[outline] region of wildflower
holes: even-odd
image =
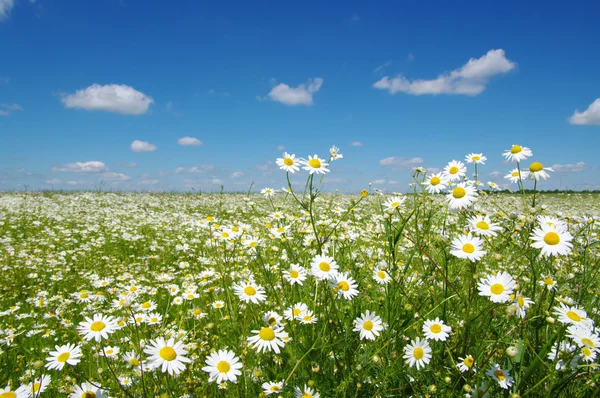
[[[523,182],[522,181],[528,178],[529,172],[525,170],[521,170],[520,172],[518,168],[514,168],[516,169],[511,170],[509,174],[505,175],[504,178],[509,180],[512,183],[518,183],[519,181]]]
[[[487,157],[480,153],[479,154],[473,153],[466,155],[466,162],[469,163],[480,164],[484,164],[487,159]]]
[[[301,388],[296,386],[295,389],[295,398],[319,398],[320,394],[310,387],[306,386],[305,384],[303,388]]]
[[[307,271],[302,267],[297,264],[290,264],[290,268],[283,272],[283,276],[286,281],[293,285],[296,284],[303,285],[303,281],[307,278]]]
[[[338,273],[332,282],[332,287],[338,288],[338,297],[342,297],[347,300],[350,300],[354,297],[359,294],[359,291],[356,289],[357,285],[354,279],[350,277],[348,273]]]
[[[415,340],[411,340],[411,344],[408,344],[404,349],[405,353],[403,357],[408,365],[412,367],[416,365],[417,369],[418,370],[423,367],[430,362],[431,356],[432,358],[431,351],[432,351],[427,340],[421,340],[418,336]]]
[[[539,285],[545,287],[550,291],[556,288],[557,285],[556,282],[551,275],[547,274],[548,275],[542,275],[542,279],[538,282]]]
[[[462,209],[470,206],[474,202],[476,201],[478,194],[475,188],[464,183],[459,183],[458,185],[454,186],[450,192],[446,196],[446,200],[449,204],[450,209]]]
[[[314,157],[310,155],[308,160],[301,160],[300,162],[304,165],[303,169],[309,171],[310,174],[316,173],[317,174],[324,174],[330,171],[327,167],[329,165],[326,163],[315,154]]]
[[[378,283],[384,285],[388,283],[391,279],[391,278],[387,272],[383,270],[379,269],[375,269],[373,273],[373,279]]]
[[[529,170],[529,176],[528,174],[529,179],[532,179],[539,180],[540,178],[545,180],[551,177],[550,176],[547,172],[548,171],[554,171],[553,169],[548,167],[546,168],[539,162],[534,162],[530,165]]]
[[[503,370],[498,364],[494,364],[496,365],[491,366],[486,373],[495,380],[497,381],[501,388],[505,389],[509,389],[509,388],[513,383],[513,379],[509,374],[508,370]]]
[[[364,313],[359,317],[354,320],[354,327],[353,331],[360,333],[360,339],[376,340],[374,339],[380,335],[380,331],[384,329],[382,319],[374,313],[367,310],[366,313]]]
[[[557,314],[559,321],[564,324],[571,325],[578,325],[590,328],[593,324],[593,320],[587,317],[586,311],[575,306],[570,307],[562,303],[558,303],[560,304],[554,308],[554,313]]]
[[[315,314],[310,310],[306,310],[303,314],[298,316],[296,319],[297,319],[303,324],[313,324],[317,322],[317,318],[313,315]]]
[[[80,385],[76,385],[73,392],[69,396],[69,398],[92,398],[90,397],[99,398],[106,398],[109,396],[104,393],[104,391],[90,383],[85,382]]]
[[[329,151],[331,159],[331,160],[335,160],[343,158],[343,155],[339,153],[339,148],[335,145],[331,147]]]
[[[425,339],[431,339],[441,341],[445,341],[448,337],[452,330],[450,326],[444,324],[444,321],[440,320],[437,318],[434,320],[426,320],[424,324],[422,329],[425,335]]]
[[[483,242],[480,238],[474,237],[470,233],[466,236],[459,236],[452,240],[452,249],[450,253],[459,258],[468,259],[473,262],[480,260],[487,252],[482,250]]]
[[[459,161],[453,160],[446,165],[443,171],[443,175],[445,176],[447,180],[452,181],[456,181],[460,180],[465,176],[467,171],[466,167],[463,163]]]
[[[225,381],[230,381],[236,384],[237,376],[241,375],[242,364],[239,362],[239,358],[235,356],[235,352],[228,350],[219,350],[218,352],[210,354],[206,359],[206,366],[202,368],[203,371],[209,373],[209,382],[215,381],[219,384]]]
[[[319,280],[325,280],[332,279],[337,273],[338,265],[332,257],[318,255],[313,258],[311,265],[311,269],[314,277]]]
[[[279,166],[281,170],[292,173],[292,174],[299,170],[299,164],[300,164],[299,160],[295,158],[295,154],[291,155],[284,151],[282,158],[278,158],[276,161],[277,166]]]
[[[469,371],[473,368],[474,362],[474,358],[470,355],[467,356],[463,358],[461,357],[457,358],[459,359],[459,364],[458,362],[457,366],[461,372],[465,372]]]
[[[479,296],[488,296],[493,303],[503,303],[508,302],[516,284],[511,275],[506,272],[501,272],[496,275],[492,275],[486,278],[483,278],[478,284]]]
[[[481,236],[490,236],[492,237],[497,235],[497,231],[502,231],[502,227],[501,227],[496,224],[492,223],[490,217],[486,215],[487,216],[477,216],[473,217],[468,220],[470,227],[470,231]]]
[[[513,305],[517,312],[517,313],[520,318],[524,319],[526,315],[526,311],[534,302],[530,299],[521,295],[520,293],[517,293]]]
[[[566,255],[570,253],[573,246],[570,242],[574,237],[566,230],[545,224],[541,224],[541,226],[534,229],[530,238],[535,242],[530,245],[535,248],[541,249],[540,256],[545,257],[551,255],[557,256],[558,255]]]
[[[148,362],[152,368],[160,368],[163,373],[167,372],[171,375],[177,375],[184,371],[185,367],[184,363],[191,363],[190,359],[184,356],[188,352],[184,347],[182,342],[175,342],[173,337],[166,341],[162,336],[153,341],[150,341],[149,345],[144,350],[145,353],[149,355]]]
[[[446,178],[441,172],[436,174],[432,174],[427,177],[423,184],[426,188],[427,192],[432,193],[438,193],[444,190],[448,187]]]
[[[241,300],[247,303],[250,302],[257,304],[266,300],[265,290],[264,288],[253,283],[245,283],[243,284],[234,284],[233,286],[235,293],[239,298]]]
[[[77,365],[80,362],[82,355],[80,347],[72,344],[69,344],[61,346],[55,346],[55,351],[51,351],[46,359],[48,363],[44,366],[48,369],[51,370],[51,369],[62,370],[66,364],[73,366]]]
[[[283,388],[283,385],[284,381],[282,380],[278,382],[266,382],[262,384],[262,387],[266,395],[276,394],[280,393]]]
[[[51,376],[47,375],[42,375],[36,378],[32,383],[27,384],[26,391],[28,391],[29,397],[37,397],[46,390],[47,386],[51,383]]]
[[[386,211],[390,212],[395,210],[401,206],[404,202],[406,200],[406,196],[393,196],[390,198],[383,204]]]
[[[269,198],[273,196],[274,196],[277,191],[277,190],[270,188],[264,188],[261,191],[261,195],[262,193],[265,198]]]
[[[511,149],[504,152],[503,155],[507,160],[514,162],[519,162],[528,158],[532,156],[533,154],[529,148],[518,145],[512,145]]]
[[[297,303],[295,304],[284,311],[284,318],[287,320],[291,321],[300,317],[309,310],[306,304],[302,303]]]
[[[112,316],[105,316],[100,314],[96,314],[91,318],[86,317],[85,321],[81,322],[77,328],[80,334],[82,334],[85,340],[89,341],[93,339],[98,342],[103,339],[107,339],[109,334],[113,333],[119,328],[115,320]]]
[[[284,343],[282,339],[288,337],[288,333],[283,330],[283,327],[272,327],[269,326],[261,328],[260,330],[253,330],[254,336],[252,336],[247,339],[250,347],[256,349],[259,353],[263,351],[272,351],[278,354],[280,353],[280,347],[284,347]]]
[[[591,328],[584,325],[572,325],[568,327],[567,332],[568,336],[576,342],[579,347],[588,347],[591,351],[596,351],[600,350],[600,336]]]

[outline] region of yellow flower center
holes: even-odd
[[[439,183],[440,185],[441,179],[439,177],[435,176],[430,179],[430,184],[434,186],[438,185]]]
[[[324,272],[329,272],[331,267],[330,267],[329,263],[325,262],[321,262],[319,265],[320,270]]]
[[[514,177],[519,177],[519,171],[515,171],[511,173],[511,176]]]
[[[294,163],[293,159],[289,157],[285,157],[283,161],[286,166],[292,166]]]
[[[70,358],[70,354],[69,352],[65,352],[58,355],[57,360],[59,362],[64,363]]]
[[[275,333],[272,328],[268,327],[264,327],[266,328],[262,328],[259,333],[259,336],[261,340],[270,341],[275,339]]]
[[[488,230],[489,228],[489,224],[486,222],[482,220],[483,221],[479,221],[476,225],[477,228],[484,230]]]
[[[470,368],[472,367],[474,363],[474,359],[471,357],[466,357],[463,362],[466,367]]]
[[[319,159],[315,158],[312,158],[308,163],[310,167],[317,169],[321,167],[321,163]]]
[[[248,286],[244,288],[244,293],[249,296],[254,296],[256,294],[256,290],[251,286]]]
[[[299,276],[299,272],[296,270],[291,270],[289,274],[291,278],[297,278]]]
[[[134,366],[139,366],[140,364],[139,360],[135,358],[130,358],[129,363]]]
[[[492,294],[499,295],[503,293],[505,289],[503,285],[499,283],[496,283],[492,285],[490,289]]]
[[[312,317],[309,315],[305,315],[303,318],[303,320],[307,322],[312,321]]]
[[[471,244],[469,243],[467,243],[463,245],[462,249],[465,253],[469,253],[470,254],[474,252],[475,251],[475,247]]]
[[[285,228],[283,227],[279,227],[277,230],[278,233],[282,233],[285,232]]]
[[[305,393],[300,397],[303,398],[313,398],[313,395],[309,393]]]
[[[149,302],[145,302],[142,304],[142,308],[147,309],[151,307],[151,303]]]
[[[590,349],[587,346],[583,347],[582,351],[586,357],[588,357],[593,354],[592,353]]]
[[[161,348],[159,352],[160,357],[165,360],[168,361],[173,361],[177,356],[177,354],[173,348],[169,346],[164,346],[166,347]]]
[[[413,354],[414,358],[418,360],[422,359],[424,355],[424,352],[422,348],[418,347],[414,349]]]
[[[270,387],[270,391],[275,392],[280,390],[281,388],[277,385],[272,386]]]
[[[221,235],[223,238],[227,238],[229,237],[229,233],[227,232],[222,232]]]
[[[9,391],[10,392],[6,392],[0,393],[0,398],[16,398],[17,396],[15,392]]]
[[[523,298],[522,296],[518,296],[517,298],[517,302],[520,308],[524,307],[525,303]]]
[[[368,320],[363,323],[363,329],[368,330],[366,331],[371,331],[373,329],[374,325],[372,321],[370,320]]]
[[[95,332],[99,332],[103,330],[106,326],[104,322],[100,321],[95,321],[90,325],[90,329]]]
[[[386,277],[386,276],[385,272],[381,271],[379,271],[378,270],[377,275],[380,279],[385,279]]]
[[[80,296],[80,298],[85,299],[89,297],[90,296],[86,293],[81,293]]]
[[[430,330],[431,332],[436,334],[441,332],[442,329],[440,324],[434,324],[430,326]]]
[[[530,166],[530,171],[536,173],[534,172],[538,172],[542,170],[543,170],[543,165],[539,162],[533,162]]]
[[[554,283],[553,279],[550,277],[545,277],[543,280],[546,285],[553,285]]]
[[[477,155],[473,155],[471,159],[474,161],[480,161],[481,159],[481,157]]]
[[[560,241],[560,236],[555,232],[548,232],[544,237],[544,242],[549,245],[557,245]]]
[[[572,311],[568,311],[566,314],[568,318],[574,321],[575,322],[579,322],[581,321],[581,317],[576,312]]]
[[[207,216],[205,219],[208,221],[214,221],[214,217],[210,216]]]
[[[38,390],[42,387],[41,386],[40,382],[35,382],[31,388],[30,390],[31,392],[35,392],[40,391]]]
[[[225,373],[229,372],[230,368],[231,368],[230,364],[226,361],[220,361],[216,366],[217,370],[221,373]]]
[[[518,145],[513,145],[510,152],[513,154],[517,154],[521,152],[522,151],[522,147]]]
[[[82,398],[96,398],[96,394],[94,392],[89,391],[85,392],[82,396]]]
[[[463,198],[466,194],[466,190],[462,187],[457,187],[453,189],[453,193],[452,194],[454,198],[458,199]]]
[[[505,380],[505,376],[502,370],[499,369],[495,371],[494,374],[500,381],[504,381]]]
[[[453,166],[449,169],[449,173],[451,174],[455,174],[458,173],[459,169],[457,166]]]
[[[292,312],[293,312],[293,316],[295,317],[301,314],[302,310],[299,308],[294,308]]]
[[[594,347],[594,344],[592,340],[587,338],[582,338],[582,340],[581,340],[583,344],[589,347]]]
[[[351,288],[350,287],[347,281],[342,281],[338,283],[338,287],[343,291],[347,291]]]
[[[397,207],[402,203],[398,201],[392,203],[391,202],[390,207],[396,208],[394,207]]]

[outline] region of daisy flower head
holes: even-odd
[[[288,308],[284,311],[284,318],[287,320],[291,321],[295,319],[298,319],[308,311],[308,307],[306,304],[302,303],[297,303],[292,306]]]
[[[310,324],[314,324],[318,321],[312,310],[306,310],[300,315],[295,318],[301,322],[301,323],[305,325]]]
[[[466,166],[460,161],[453,160],[447,164],[444,168],[443,173],[447,180],[452,181],[458,181],[465,177],[467,172]]]
[[[534,179],[539,181],[540,178],[544,180],[545,180],[551,177],[550,176],[547,172],[547,171],[551,171],[551,172],[555,171],[553,169],[549,167],[545,167],[539,162],[533,162],[529,167],[529,173],[528,175],[529,179]]]
[[[263,391],[266,395],[277,394],[281,392],[283,388],[283,386],[284,380],[277,382],[266,382],[262,384]]]
[[[339,153],[339,149],[337,146],[333,145],[330,149],[329,151],[331,160],[335,160],[343,158],[343,155]]]
[[[467,163],[481,164],[485,164],[486,159],[488,158],[481,153],[472,153],[467,155],[465,159]]]
[[[106,398],[109,396],[104,393],[104,391],[90,383],[85,382],[80,385],[76,385],[73,392],[69,396],[69,398],[92,398],[90,397],[99,398]]]
[[[360,333],[360,339],[375,340],[376,337],[380,335],[380,333],[384,328],[381,318],[374,313],[368,310],[359,317],[354,320],[354,326],[353,331]]]
[[[512,385],[514,381],[507,370],[504,370],[497,364],[494,365],[489,368],[487,372],[486,372],[488,376],[492,377],[498,383],[500,387],[504,389],[508,389]]]
[[[337,273],[332,281],[331,285],[333,288],[337,288],[338,297],[342,297],[347,300],[350,300],[360,293],[357,289],[356,281],[350,277],[348,273]]]
[[[516,283],[512,276],[506,272],[501,272],[496,275],[492,275],[482,279],[478,284],[479,296],[488,296],[493,303],[504,303],[510,300],[510,295],[513,293]]]
[[[501,187],[497,184],[495,182],[489,181],[487,183],[490,188],[496,191],[500,191],[501,189]]]
[[[269,187],[261,189],[261,193],[265,198],[269,198],[274,196],[277,192],[277,190],[272,188],[267,188]]]
[[[395,210],[400,208],[406,199],[406,197],[397,195],[398,196],[393,196],[388,199],[383,205],[385,209],[387,212],[391,212]]]
[[[543,287],[545,287],[550,291],[555,289],[557,285],[556,280],[549,274],[545,275],[542,275],[542,279],[538,281],[538,284]]]
[[[0,389],[0,397],[5,398],[3,397],[10,398],[29,398],[30,394],[26,386],[22,386],[18,388],[19,389],[13,391],[9,383],[4,389]]]
[[[473,368],[474,364],[474,358],[470,355],[467,356],[463,358],[461,357],[458,358],[459,362],[458,364],[457,362],[457,366],[461,372],[467,372],[471,370]]]
[[[273,327],[274,326],[283,326],[282,321],[282,317],[278,313],[273,311],[268,311],[270,312],[265,313],[262,318],[267,324]]]
[[[509,172],[509,174],[505,175],[504,178],[509,180],[511,184],[512,183],[517,183],[524,180],[528,178],[529,174],[529,172],[525,170],[521,170],[521,172],[517,167]]]
[[[425,185],[427,192],[432,193],[439,193],[444,190],[448,187],[446,177],[441,173],[434,174],[428,175],[423,184]]]
[[[237,377],[242,374],[240,370],[242,367],[238,357],[236,357],[234,352],[229,350],[218,350],[220,351],[211,353],[206,359],[206,366],[202,368],[203,371],[209,373],[209,382],[217,381],[215,382],[219,384],[225,381],[230,381],[236,384]]]
[[[296,386],[295,389],[295,393],[294,391],[295,398],[319,398],[320,396],[321,395],[312,388],[306,385],[305,384],[303,388],[301,388]]]
[[[471,232],[472,232],[481,236],[488,236],[492,237],[497,235],[497,231],[502,231],[502,227],[492,222],[489,216],[480,216],[482,215],[473,217],[468,220]]]
[[[584,325],[570,325],[567,330],[568,336],[580,347],[587,347],[591,350],[596,351],[600,351],[600,337],[597,332],[591,328]]]
[[[73,366],[78,364],[81,360],[82,354],[80,347],[72,344],[68,344],[61,346],[55,346],[55,351],[49,352],[49,357],[45,358],[48,363],[44,366],[48,369],[51,370],[51,369],[62,370],[66,364]]]
[[[276,161],[277,166],[279,166],[281,170],[292,173],[292,174],[299,170],[300,160],[296,159],[295,154],[291,154],[291,155],[284,151],[282,158],[278,158]]]
[[[382,284],[383,285],[388,284],[391,280],[391,278],[389,274],[385,271],[381,269],[375,269],[373,272],[373,278],[378,284]]]
[[[316,154],[313,156],[309,156],[309,160],[304,160],[304,159],[300,161],[302,165],[304,165],[303,169],[309,171],[310,174],[324,174],[330,171],[327,167],[329,165],[322,159],[320,159]]]
[[[540,256],[545,257],[552,255],[556,256],[561,255],[568,255],[571,251],[573,245],[570,243],[573,237],[569,232],[564,229],[542,224],[540,226],[534,229],[530,238],[533,242],[530,247],[541,249]]]
[[[42,375],[35,378],[33,382],[26,385],[26,388],[22,389],[20,387],[17,391],[21,390],[26,392],[28,397],[39,397],[47,388],[51,381],[51,376],[47,375]]]
[[[279,355],[280,352],[280,347],[284,347],[284,343],[283,339],[287,339],[288,335],[283,329],[283,327],[276,327],[267,326],[257,330],[252,330],[253,336],[247,338],[250,347],[257,350],[257,352],[272,351]]]
[[[559,305],[554,308],[554,312],[558,317],[559,322],[569,325],[578,325],[581,327],[592,328],[594,323],[592,319],[588,318],[586,311],[575,306],[568,306],[563,303],[559,303]]]
[[[149,355],[148,362],[152,368],[160,368],[163,373],[167,372],[171,375],[177,375],[184,371],[185,367],[184,363],[189,363],[192,361],[184,355],[188,353],[182,342],[175,342],[174,338],[170,338],[166,342],[164,338],[160,337],[153,341],[152,341],[145,347],[144,352]]]
[[[426,320],[423,325],[422,329],[425,335],[425,338],[439,341],[445,341],[448,337],[452,330],[450,326],[444,324],[444,322],[438,318],[434,320]]]
[[[451,187],[451,191],[446,195],[446,200],[449,204],[450,209],[463,209],[470,206],[474,202],[475,202],[478,195],[476,188],[463,182],[458,184]]]
[[[313,259],[311,263],[311,270],[314,277],[319,280],[328,280],[334,278],[337,273],[338,265],[335,260],[331,257],[320,255],[316,255]]]
[[[307,278],[307,270],[297,264],[290,264],[290,268],[283,272],[283,276],[286,281],[293,285],[296,284],[303,285],[303,281]]]
[[[530,299],[526,297],[525,297],[519,293],[517,293],[515,297],[514,303],[513,305],[517,312],[517,315],[522,319],[526,318],[526,311],[534,302]]]
[[[532,151],[528,148],[520,145],[513,144],[510,150],[506,150],[503,155],[508,161],[517,162],[524,160],[533,155]]]
[[[266,300],[265,290],[263,287],[259,286],[252,282],[247,283],[235,284],[233,285],[235,293],[241,301],[243,301],[247,303],[251,302],[254,304],[258,304]]]
[[[91,318],[86,317],[84,321],[80,323],[77,329],[87,342],[93,339],[97,342],[99,342],[103,339],[107,339],[109,334],[114,333],[119,327],[116,320],[111,316],[105,316],[101,314],[96,314]]]
[[[451,254],[459,258],[468,259],[473,262],[480,260],[488,251],[482,250],[484,241],[481,238],[473,237],[470,233],[466,236],[462,235],[457,237],[453,239],[452,244]]]
[[[415,340],[411,340],[411,343],[407,345],[404,349],[404,355],[403,357],[408,365],[412,367],[416,365],[418,371],[422,367],[424,368],[427,363],[428,365],[432,356],[431,353],[432,351],[427,340],[421,340],[418,336]]]

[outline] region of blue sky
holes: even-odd
[[[286,178],[273,163],[285,150],[303,158],[316,153],[325,158],[331,145],[337,145],[344,158],[332,164],[325,188],[357,191],[371,183],[388,191],[407,191],[411,166],[442,169],[448,161],[479,151],[490,159],[480,172],[480,180],[506,184],[502,177],[513,165],[503,163],[501,153],[515,143],[532,148],[536,160],[557,170],[543,188],[600,188],[600,161],[596,155],[600,137],[600,47],[597,24],[600,5],[593,1],[556,4],[545,2],[353,2],[242,2],[150,1],[0,0],[0,190],[24,189],[93,189],[99,186],[116,190],[219,190],[245,190],[255,180],[255,188],[283,186]],[[181,137],[195,137],[202,145],[182,146],[177,143]],[[135,140],[150,144],[135,147],[142,152],[131,150]]]

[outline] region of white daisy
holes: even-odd
[[[446,178],[441,172],[436,174],[432,174],[427,177],[423,184],[426,188],[429,193],[438,193],[444,190],[448,187],[447,183]]]
[[[459,161],[453,160],[444,167],[443,174],[447,180],[452,181],[458,181],[462,179],[466,175],[467,171],[466,167],[463,163]]]
[[[314,157],[309,155],[309,160],[301,160],[300,163],[304,165],[303,169],[309,171],[310,174],[316,173],[317,174],[324,174],[330,171],[327,167],[329,163],[325,163],[323,159],[320,159],[315,153]]]
[[[375,269],[373,272],[373,279],[378,283],[384,285],[390,282],[391,278],[389,274],[385,271],[380,269]]]
[[[406,200],[406,196],[393,196],[389,198],[388,199],[383,205],[386,211],[389,212],[393,211],[401,207],[405,200]]]
[[[319,280],[328,280],[333,278],[337,273],[338,266],[334,259],[331,257],[321,255],[317,255],[312,259],[311,267],[312,273],[315,278]]]
[[[331,159],[331,160],[335,160],[343,158],[343,155],[339,153],[339,148],[335,145],[331,147],[329,151]]]
[[[446,200],[449,204],[450,209],[462,209],[470,206],[474,202],[475,202],[478,195],[475,187],[470,186],[463,182],[453,186],[451,191],[446,195]]]
[[[558,303],[560,304],[554,308],[554,313],[557,314],[559,322],[570,325],[579,325],[582,327],[592,328],[594,321],[588,317],[586,311],[575,306],[568,306],[562,303]]]
[[[490,297],[490,300],[495,303],[504,303],[510,300],[510,295],[513,293],[516,283],[510,274],[506,272],[501,272],[496,275],[492,275],[482,279],[478,284],[479,295]]]
[[[383,323],[380,317],[373,313],[368,310],[359,317],[354,320],[354,326],[353,331],[360,333],[360,339],[376,340],[374,339],[380,335],[380,333],[384,328]]]
[[[481,153],[471,153],[466,156],[466,161],[467,163],[484,164],[487,159],[488,158]]]
[[[302,303],[297,303],[295,304],[284,311],[284,317],[286,320],[293,321],[291,320],[297,319],[303,315],[308,311],[308,307],[306,304]]]
[[[508,389],[512,385],[514,380],[509,374],[508,370],[503,370],[497,363],[489,368],[486,374],[491,377],[498,382],[501,388]]]
[[[444,324],[444,322],[438,318],[434,320],[427,320],[425,321],[422,329],[425,335],[425,339],[431,339],[439,341],[445,341],[449,336],[452,330],[450,326]]]
[[[457,366],[461,372],[465,372],[469,371],[474,368],[473,367],[474,363],[474,358],[470,355],[469,355],[465,357],[458,357],[459,363],[457,363]]]
[[[284,347],[284,343],[283,339],[288,337],[288,333],[283,330],[283,327],[272,327],[269,326],[261,328],[260,330],[252,330],[253,336],[247,338],[250,347],[257,350],[257,352],[272,351],[279,355],[280,352],[280,347]]]
[[[513,305],[517,312],[517,314],[520,318],[524,319],[526,316],[526,311],[534,302],[530,299],[521,295],[520,293],[517,293]]]
[[[496,236],[498,231],[502,231],[502,227],[492,222],[489,216],[480,216],[482,215],[473,217],[468,220],[470,227],[470,231],[481,236]]]
[[[48,369],[62,370],[66,363],[67,364],[73,366],[78,364],[81,360],[82,354],[80,347],[72,344],[69,344],[61,346],[56,345],[55,347],[56,351],[49,352],[49,357],[45,358],[48,363],[44,366]]]
[[[283,272],[283,276],[286,281],[293,285],[296,284],[303,285],[303,281],[307,278],[307,271],[302,267],[297,264],[290,264],[290,268]]]
[[[76,385],[73,392],[69,396],[69,398],[107,398],[108,396],[104,391],[90,383],[85,382],[80,385]]]
[[[421,340],[418,336],[416,339],[411,341],[411,344],[408,344],[404,349],[404,355],[403,357],[408,365],[412,367],[416,365],[418,371],[422,367],[424,368],[427,363],[428,365],[432,356],[431,353],[432,351],[427,340]]]
[[[295,398],[319,398],[320,394],[310,387],[309,388],[306,384],[301,390],[301,388],[296,386],[294,394],[295,394]]]
[[[457,237],[453,239],[452,244],[451,254],[459,258],[468,259],[473,262],[480,260],[487,252],[482,249],[484,241],[481,238],[473,237],[470,233],[466,236],[462,235]]]
[[[566,230],[545,224],[541,224],[540,227],[535,228],[532,233],[530,239],[534,241],[530,246],[541,250],[540,256],[545,257],[551,255],[557,256],[560,255],[567,255],[570,253],[573,246],[570,242],[574,237]]]
[[[246,302],[246,303],[251,302],[257,304],[266,300],[265,289],[251,282],[247,283],[235,284],[233,285],[234,291],[240,300]]]
[[[236,384],[237,377],[242,374],[240,370],[243,365],[239,362],[239,358],[236,357],[234,352],[229,350],[218,350],[220,351],[211,353],[206,359],[206,366],[202,368],[203,371],[209,373],[209,382],[215,381],[220,384],[225,381],[230,381]]]
[[[284,380],[277,382],[266,382],[262,384],[263,391],[266,395],[277,394],[281,393],[283,386]]]
[[[109,334],[114,333],[119,327],[115,319],[111,316],[105,316],[101,314],[96,314],[91,318],[85,317],[85,321],[81,322],[77,328],[77,329],[87,342],[93,339],[97,342],[99,342],[103,339],[107,339]]]
[[[528,178],[529,172],[525,170],[521,170],[520,172],[518,168],[514,168],[516,169],[511,170],[509,174],[505,175],[504,178],[509,180],[512,183],[518,183],[519,181],[523,182],[522,181]]]
[[[277,166],[279,166],[281,170],[292,173],[292,174],[299,170],[300,161],[295,158],[295,154],[291,155],[284,151],[282,158],[278,158],[276,161]]]
[[[347,300],[350,300],[354,297],[359,294],[357,287],[356,281],[350,277],[348,273],[337,273],[331,285],[332,287],[337,288],[338,297],[342,297]]]
[[[528,158],[533,155],[532,151],[529,148],[514,144],[513,144],[510,150],[504,151],[503,156],[508,160],[514,162],[519,162]]]
[[[184,363],[191,363],[190,359],[184,356],[188,352],[184,347],[183,342],[175,342],[173,337],[166,341],[161,336],[155,340],[150,341],[143,351],[150,356],[147,361],[152,368],[160,368],[163,373],[167,372],[171,375],[177,375],[184,371],[185,367]]]
[[[549,178],[550,178],[550,176],[547,172],[547,171],[551,171],[551,172],[555,171],[553,169],[548,167],[546,168],[539,162],[534,162],[530,165],[529,170],[529,176],[528,174],[529,179],[532,179],[539,180],[540,178],[545,180]]]

